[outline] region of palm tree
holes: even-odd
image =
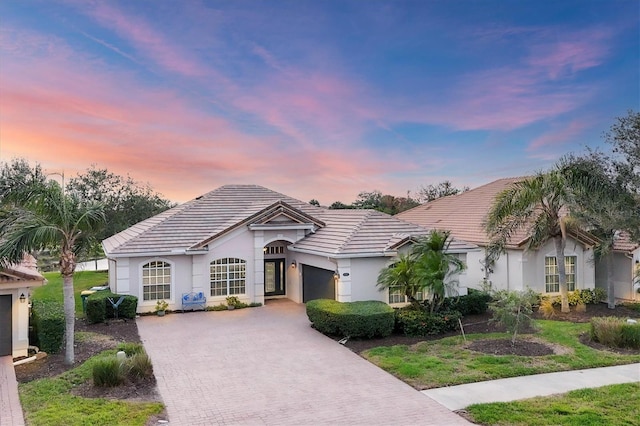
[[[432,230],[427,237],[418,241],[414,246],[412,252],[417,257],[416,269],[416,281],[421,284],[421,289],[428,291],[430,302],[430,309],[431,313],[438,310],[447,294],[447,290],[454,286],[457,282],[451,279],[452,276],[459,273],[465,269],[466,265],[459,259],[455,255],[448,252],[451,240],[449,231]]]
[[[607,282],[608,306],[611,310],[615,308],[613,249],[620,230],[626,229],[631,230],[640,226],[640,218],[637,213],[640,208],[640,201],[628,189],[620,179],[610,173],[607,169],[608,158],[599,152],[590,152],[589,156],[577,157],[569,155],[560,160],[558,166],[565,178],[570,191],[570,200],[572,215],[586,228],[601,241],[593,250],[596,257],[605,261],[607,272]]]
[[[561,172],[556,169],[546,173],[540,172],[534,176],[515,183],[497,195],[487,217],[485,228],[492,241],[487,251],[494,253],[500,253],[504,251],[514,233],[524,228],[528,237],[526,249],[536,249],[549,239],[553,239],[555,247],[561,297],[562,312],[569,312],[564,250],[566,242],[567,228],[571,223],[569,216],[564,214],[569,196],[565,180]]]
[[[446,295],[446,291],[454,282],[450,280],[451,275],[461,272],[465,267],[464,263],[452,254],[447,253],[450,243],[450,237],[449,232],[433,230],[426,237],[419,239],[413,247],[410,253],[399,255],[394,263],[380,272],[377,282],[380,289],[396,289],[406,296],[414,307],[419,308],[419,303],[416,297],[417,293],[427,290],[429,294],[431,312],[437,310]]]
[[[47,248],[55,248],[60,252],[59,266],[63,281],[63,294],[65,321],[65,363],[71,365],[74,361],[74,331],[75,311],[73,277],[76,266],[76,256],[90,245],[92,236],[105,221],[103,207],[99,204],[84,204],[74,196],[68,194],[54,181],[10,188],[1,194],[2,206],[0,210],[0,260],[5,264],[19,261],[24,253]]]
[[[396,258],[394,263],[380,272],[377,280],[377,284],[381,289],[398,290],[409,300],[414,307],[417,307],[419,304],[415,297],[417,293],[421,291],[421,288],[417,281],[415,272],[416,262],[415,256],[410,253],[408,254],[401,254]]]

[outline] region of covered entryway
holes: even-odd
[[[335,284],[334,271],[319,268],[308,265],[303,265],[302,271],[303,277],[303,303],[316,299],[335,299]]]
[[[264,261],[264,293],[265,297],[274,296],[281,296],[286,294],[286,284],[285,263],[285,259],[270,259]]]
[[[12,355],[12,295],[0,295],[0,356]]]

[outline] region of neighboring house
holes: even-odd
[[[506,250],[493,265],[485,265],[485,250],[469,252],[467,260],[468,270],[459,277],[460,285],[469,287],[478,288],[485,279],[491,282],[493,288],[515,290],[521,290],[529,287],[537,292],[554,294],[559,292],[559,281],[553,241],[549,240],[538,249],[529,251],[525,250],[527,240],[526,233],[522,230],[514,234],[506,246]],[[428,228],[449,230],[454,238],[472,243],[484,248],[490,243],[483,224],[497,194],[523,178],[504,178],[459,194],[440,198],[396,215],[400,219]],[[593,247],[598,241],[586,232],[578,232],[568,235],[565,250],[565,261],[569,290],[588,288],[593,288],[596,284],[596,276]]]
[[[138,312],[153,311],[157,300],[167,300],[171,310],[181,309],[181,295],[191,292],[203,292],[207,297],[207,306],[224,303],[227,296],[234,295],[244,302],[264,303],[265,299],[285,297],[299,303],[318,298],[328,298],[343,301],[374,300],[400,302],[394,294],[379,290],[376,284],[379,271],[388,265],[399,251],[407,250],[414,238],[428,233],[426,229],[373,210],[331,210],[315,206],[256,185],[227,185],[137,224],[103,241],[103,247],[109,260],[109,283],[113,292],[135,295],[139,298]],[[449,250],[462,256],[478,247],[455,240]]]
[[[633,279],[635,269],[640,263],[640,245],[631,241],[627,233],[621,232],[618,236],[614,243],[613,258],[613,277],[616,299],[623,300],[640,300],[640,295],[638,292],[638,285],[634,286]],[[607,289],[607,267],[605,259],[599,259],[596,263],[596,286]]]
[[[31,289],[44,284],[44,278],[37,270],[36,261],[31,255],[25,255],[23,261],[17,265],[13,264],[5,268],[0,269],[0,356],[10,355],[15,358],[23,356],[27,356],[29,343],[29,298]]]

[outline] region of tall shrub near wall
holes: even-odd
[[[135,318],[137,308],[138,298],[130,295],[122,295],[115,294],[108,291],[100,291],[91,295],[87,300],[87,319],[89,323],[98,323],[103,322],[108,318],[116,318],[116,312],[108,299],[110,298],[116,303],[121,296],[125,298],[118,307],[117,312],[117,317],[131,319]]]
[[[61,350],[64,338],[65,328],[64,310],[63,305],[55,302],[34,300],[32,306],[32,323],[38,340],[37,344],[42,351],[49,353],[56,353]]]

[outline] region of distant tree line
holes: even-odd
[[[435,185],[431,184],[421,187],[413,197],[408,190],[406,197],[398,197],[387,194],[383,194],[378,189],[370,192],[364,191],[359,193],[357,199],[350,204],[346,204],[340,201],[333,202],[328,209],[374,209],[392,215],[408,210],[421,204],[427,202],[443,197],[457,194],[463,192],[468,191],[470,187],[456,188],[450,181],[446,180]],[[318,200],[312,199],[309,204],[315,205],[319,205]]]

